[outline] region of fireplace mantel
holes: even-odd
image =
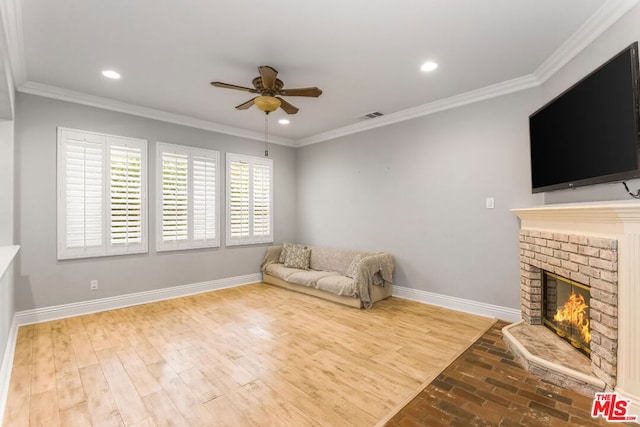
[[[640,415],[640,230],[640,200],[549,205],[511,210],[520,218],[522,230],[535,230],[543,232],[573,234],[618,240],[618,330],[617,377],[616,391],[631,399],[636,413]]]
[[[511,211],[521,219],[523,228],[537,229],[539,227],[554,231],[574,231],[578,229],[583,230],[587,227],[591,231],[601,231],[610,234],[624,234],[624,230],[620,229],[620,225],[629,226],[633,225],[640,226],[640,201],[625,201],[594,203],[581,203],[548,205],[526,208],[512,209]],[[578,228],[574,227],[573,223],[579,223]]]

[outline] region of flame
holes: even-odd
[[[561,309],[558,309],[553,319],[554,321],[566,323],[577,328],[580,332],[585,343],[589,343],[591,340],[591,335],[589,329],[589,320],[586,315],[588,306],[585,302],[583,295],[577,295],[572,291],[568,300]]]

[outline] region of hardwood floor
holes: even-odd
[[[377,303],[372,310],[358,310],[264,284],[254,284],[182,298],[27,326],[19,328],[12,375],[4,422],[4,426],[149,426],[268,425],[369,426],[386,421],[493,324],[494,320],[394,298]]]

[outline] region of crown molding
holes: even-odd
[[[107,98],[87,94],[57,87],[29,81],[17,88],[19,92],[95,107],[181,125],[254,140],[264,142],[264,134],[252,131],[212,122],[150,108],[127,103]],[[294,147],[296,146],[293,140],[270,135],[269,143]]]
[[[408,120],[541,85],[577,55],[640,1],[640,0],[608,0],[531,74],[455,96],[394,113],[369,121],[361,122],[328,131],[297,140],[272,136],[269,142],[292,147],[300,147]],[[264,134],[256,132],[140,106],[33,82],[27,81],[26,65],[23,40],[21,0],[0,0],[0,11],[6,34],[9,60],[15,87],[21,92],[87,105],[168,122],[211,131],[260,141],[264,141]]]
[[[301,147],[376,128],[385,126],[455,108],[480,101],[535,87],[540,85],[539,81],[532,75],[524,76],[450,97],[369,120],[346,126],[298,140],[296,146]]]
[[[533,74],[541,84],[545,82],[583,50],[637,4],[639,0],[608,0],[586,21],[557,49],[535,70]]]
[[[531,74],[444,99],[387,115],[375,119],[346,126],[298,140],[296,146],[301,147],[376,128],[381,127],[465,105],[541,85],[583,50],[640,1],[640,0],[608,0],[555,51]]]

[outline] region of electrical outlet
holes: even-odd
[[[90,290],[95,291],[93,290],[98,290],[98,281],[96,280],[91,280],[90,283]]]
[[[486,200],[486,208],[489,209],[493,209],[494,207],[494,198],[492,197],[487,197]]]

